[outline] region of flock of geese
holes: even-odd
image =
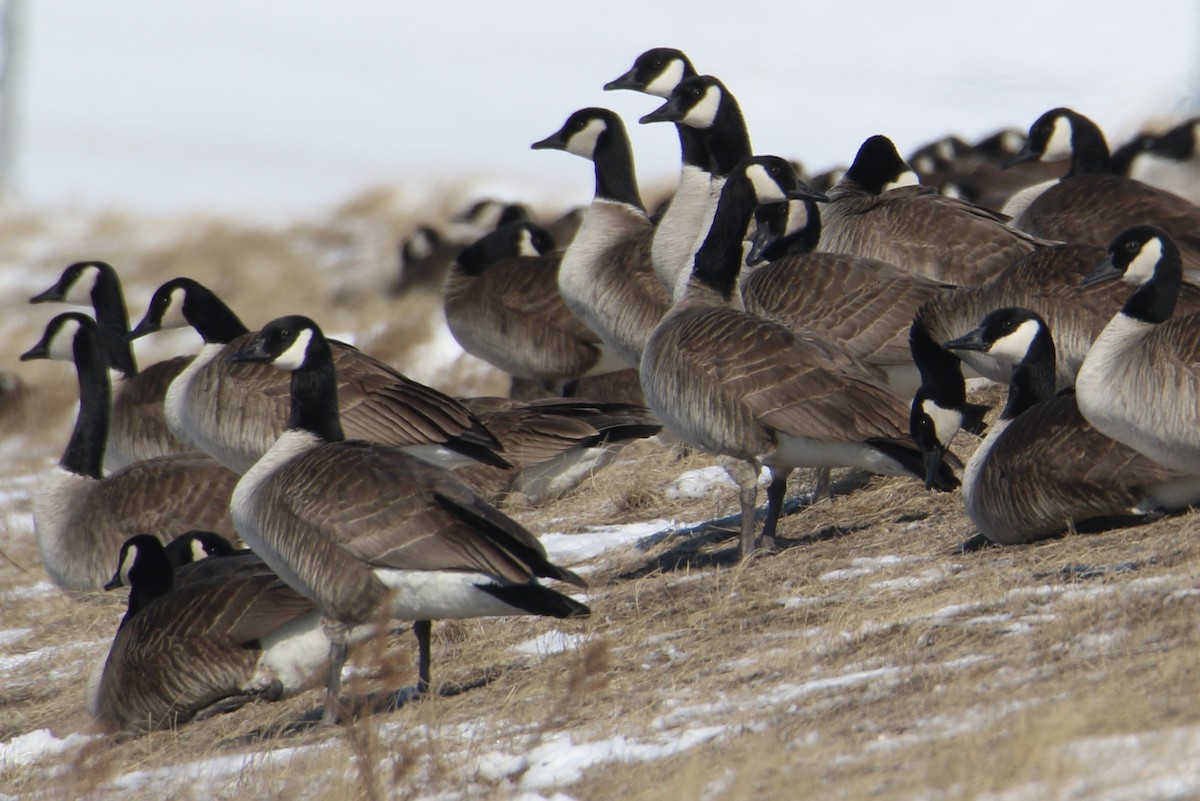
[[[115,729],[148,731],[298,692],[325,679],[327,721],[343,717],[340,681],[348,646],[400,620],[411,622],[418,641],[418,693],[429,689],[431,620],[496,615],[586,616],[589,608],[554,586],[584,587],[582,577],[550,561],[539,540],[492,503],[515,491],[536,502],[569,491],[630,441],[658,435],[719,456],[740,493],[740,556],[772,551],[790,472],[814,468],[820,498],[834,466],[911,477],[940,492],[958,490],[983,543],[1026,543],[1074,528],[1127,524],[1186,508],[1200,499],[1200,284],[1200,208],[1176,194],[1128,177],[1140,159],[1192,159],[1196,121],[1159,136],[1143,135],[1112,154],[1098,126],[1070,108],[1049,110],[1023,135],[1010,130],[972,146],[947,137],[903,159],[885,135],[865,140],[849,168],[802,181],[791,161],[755,153],[733,92],[677,50],[656,47],[604,88],[639,91],[665,101],[640,122],[674,124],[682,152],[678,186],[667,208],[651,215],[640,197],[626,125],[610,110],[584,107],[532,148],[567,152],[592,162],[596,192],[589,207],[542,227],[518,205],[480,204],[460,222],[478,224],[469,243],[423,227],[404,245],[398,290],[441,285],[446,321],[463,348],[513,377],[512,398],[452,398],[325,334],[308,316],[283,316],[254,331],[212,290],[185,276],[157,288],[141,321],[131,327],[117,273],[103,261],[73,263],[35,302],[83,303],[94,312],[58,314],[23,358],[73,362],[81,392],[77,420],[58,467],[40,480],[33,512],[42,561],[55,584],[74,594],[127,584],[130,602],[110,650],[89,681],[88,711]],[[161,330],[187,327],[203,341],[198,353],[138,368],[129,342]],[[1010,385],[1006,406],[985,431],[982,407],[968,402],[963,371]],[[962,428],[984,437],[964,466],[949,447]],[[754,510],[763,467],[769,474],[766,518],[759,529]]]

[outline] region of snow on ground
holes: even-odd
[[[684,686],[663,695],[665,711],[639,732],[618,734],[587,728],[546,733],[498,720],[426,730],[421,726],[384,722],[380,735],[395,738],[437,738],[441,764],[460,766],[462,792],[486,794],[500,788],[520,799],[569,799],[557,790],[575,782],[587,771],[604,765],[662,760],[709,742],[767,728],[781,716],[834,707],[850,692],[863,702],[884,697],[902,684],[987,662],[991,656],[971,655],[949,661],[890,665],[874,659],[833,669],[817,663],[808,675],[797,675],[769,686],[746,687],[738,683],[704,697]],[[1023,635],[1055,621],[1057,604],[1101,601],[1114,592],[1162,594],[1171,577],[1137,578],[1119,585],[1064,583],[1051,577],[1047,583],[998,591],[994,598],[951,604],[918,615],[861,623],[850,629],[831,624],[770,633],[739,658],[721,666],[722,673],[750,670],[781,652],[786,640],[800,640],[815,654],[901,626],[989,628],[1002,635]],[[1175,798],[1200,791],[1200,781],[1189,768],[1200,751],[1200,729],[1181,728],[1140,735],[1089,739],[1063,745],[1064,758],[1096,766],[1065,798]],[[170,795],[183,787],[200,796],[225,797],[231,787],[251,785],[257,772],[309,758],[332,742],[252,751],[156,768],[133,768],[111,779],[106,788],[130,798]],[[858,580],[875,593],[905,593],[934,583],[953,581],[965,570],[961,564],[939,558],[886,554],[853,558],[819,576],[820,596],[780,597],[775,602],[785,610],[813,606],[839,595],[839,585]],[[625,525],[593,526],[576,533],[549,533],[541,537],[553,560],[585,571],[622,549],[643,547],[689,524],[659,518]],[[882,732],[860,752],[838,756],[844,765],[867,759],[874,753],[928,744],[952,743],[957,736],[997,722],[1042,701],[1013,702],[998,694],[994,703],[982,703],[956,714],[928,717],[903,732]],[[85,675],[108,643],[90,640],[17,653],[30,628],[0,630],[0,671],[5,689],[27,685],[45,660],[54,658],[53,676]],[[93,737],[40,729],[0,742],[0,774],[18,765],[52,772]],[[585,637],[552,630],[513,646],[512,651],[539,659],[584,649]],[[689,631],[654,634],[655,653],[640,666],[645,671],[669,670],[671,664],[691,658]],[[1120,642],[1124,631],[1082,633],[1070,646],[1100,653]],[[44,581],[0,593],[0,602],[32,602],[58,590]],[[1043,797],[1047,788],[1031,784],[986,799],[1010,801]],[[689,471],[673,484],[701,488],[705,480],[721,480],[715,471]],[[791,746],[802,750],[820,744],[820,732],[815,730]],[[1005,674],[995,682],[1023,682],[1022,676]],[[6,482],[3,491],[16,492],[17,482]],[[1184,589],[1173,591],[1181,597],[1200,591]]]
[[[39,729],[16,737],[5,743],[0,743],[0,774],[11,767],[18,765],[26,765],[39,762],[56,757],[80,747],[94,738],[76,732],[60,738],[49,729]]]

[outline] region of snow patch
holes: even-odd
[[[512,649],[518,653],[536,656],[548,656],[570,650],[577,650],[586,639],[584,635],[578,634],[568,634],[557,630],[553,630],[513,646]]]
[[[64,738],[59,738],[49,729],[39,729],[20,735],[5,743],[0,744],[0,773],[20,765],[28,765],[52,757],[58,756],[89,741],[94,738],[78,733],[73,733]]]

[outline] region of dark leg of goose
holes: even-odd
[[[772,480],[767,490],[767,510],[762,533],[759,538],[756,547],[761,550],[768,551],[776,550],[775,533],[786,493],[786,487],[788,478],[792,472],[791,468],[771,468]]]
[[[413,630],[418,642],[418,675],[417,692],[418,696],[424,695],[429,691],[431,679],[430,670],[430,653],[431,621],[421,620],[413,623]]]
[[[739,486],[739,498],[741,514],[741,527],[739,543],[739,556],[744,559],[755,549],[754,524],[754,514],[757,495],[757,466],[732,457],[722,457],[722,465],[731,478]]]
[[[323,718],[324,723],[335,724],[342,720],[342,711],[340,697],[341,674],[346,660],[348,627],[343,623],[322,619],[322,627],[330,642],[329,672],[327,682],[327,695]]]
[[[827,499],[832,500],[832,491],[831,468],[827,467],[814,468],[814,487],[811,496],[810,505],[814,505],[819,502]]]

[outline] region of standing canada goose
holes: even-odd
[[[1090,245],[1056,245],[1039,249],[1022,258],[994,278],[977,287],[962,287],[932,298],[918,312],[934,338],[939,341],[956,338],[972,328],[991,311],[1010,306],[1029,308],[1039,314],[1056,334],[1056,386],[1061,389],[1073,386],[1077,372],[1094,340],[1125,300],[1129,292],[1115,284],[1080,284],[1104,257],[1104,250]],[[1010,368],[997,363],[986,351],[964,351],[959,355],[979,374],[1000,383],[1008,383]],[[1200,311],[1200,285],[1185,280],[1181,288],[1178,307],[1182,312]]]
[[[677,274],[690,256],[710,205],[711,163],[704,131],[678,121],[675,125],[679,137],[682,163],[678,185],[669,205],[656,226],[651,251],[655,272],[668,291],[673,291]],[[653,48],[641,54],[625,74],[605,85],[604,90],[626,89],[668,99],[682,81],[698,74],[686,54],[672,48]]]
[[[460,252],[447,278],[443,301],[448,328],[464,350],[517,378],[538,382],[547,390],[561,396],[564,385],[588,373],[625,368],[625,363],[617,358],[605,360],[605,343],[568,308],[558,289],[558,269],[562,252],[552,252],[555,244],[543,227],[527,220],[505,226],[477,241]]]
[[[103,458],[109,426],[111,388],[96,322],[82,313],[64,313],[50,320],[40,342],[21,356],[21,360],[54,359],[74,361],[80,389],[79,410],[72,435],[56,470],[41,478],[34,500],[33,516],[40,554],[49,577],[57,586],[70,591],[98,590],[108,579],[122,543],[133,534],[150,532],[166,541],[189,529],[207,529],[234,537],[228,504],[238,477],[199,453],[163,456],[136,462],[104,477]]]
[[[120,547],[117,573],[105,588],[129,585],[128,608],[110,648],[98,680],[90,683],[87,707],[93,718],[116,729],[143,731],[171,728],[190,720],[232,710],[258,699],[272,701],[314,685],[329,651],[315,604],[280,580],[259,560],[231,558],[206,560],[204,568],[216,568],[199,577],[177,582],[161,541],[145,534],[132,537]]]
[[[881,260],[935,279],[963,285],[980,284],[1044,242],[1007,226],[1005,216],[918,185],[916,175],[899,155],[890,139],[876,134],[864,142],[847,174],[829,193],[830,202],[823,207],[820,250],[846,253]]]
[[[669,122],[700,130],[709,158],[710,183],[708,200],[700,225],[695,231],[692,244],[682,260],[676,261],[670,272],[672,299],[677,300],[689,281],[692,258],[710,227],[724,183],[741,162],[752,154],[750,139],[744,118],[734,95],[716,78],[710,75],[698,75],[681,80],[664,105],[641,118],[640,123]]]
[[[1098,431],[1082,417],[1073,392],[1054,395],[1054,345],[1045,323],[1033,311],[1007,307],[990,313],[978,328],[944,345],[955,351],[986,350],[1013,366],[1008,400],[1003,411],[969,461],[963,476],[963,499],[968,516],[987,540],[1000,544],[1025,543],[1056,534],[1068,529],[1109,527],[1163,511],[1183,508],[1200,498],[1200,477],[1164,467]]]
[[[1018,214],[1014,214],[1012,225],[1036,236],[1104,247],[1130,225],[1150,224],[1160,228],[1173,238],[1181,253],[1185,270],[1200,273],[1200,208],[1179,196],[1112,172],[1109,149],[1102,132],[1092,120],[1068,108],[1056,108],[1045,113],[1031,126],[1027,145],[1012,163],[1030,160],[1053,161],[1069,159],[1070,169],[1061,180],[1047,187]]]
[[[911,397],[921,383],[907,342],[913,317],[921,305],[954,286],[909,272],[886,262],[839,253],[814,252],[821,235],[820,213],[816,202],[807,199],[759,206],[755,213],[757,226],[748,264],[764,253],[774,257],[769,263],[754,270],[740,285],[746,311],[785,323],[791,327],[816,332],[882,372],[889,386],[901,397]],[[773,245],[767,246],[768,237],[777,238]]]
[[[653,436],[660,432],[662,426],[645,406],[619,402],[590,401],[583,399],[545,399],[523,402],[506,398],[478,397],[459,400],[482,420],[503,445],[503,453],[513,466],[506,469],[479,464],[455,468],[455,474],[491,503],[513,492],[520,492],[534,505],[562,495],[607,464],[625,444],[633,440]]]
[[[1163,229],[1141,224],[1122,232],[1109,246],[1107,258],[1085,282],[1090,283],[1120,278],[1135,289],[1097,337],[1080,368],[1076,383],[1079,406],[1085,418],[1101,432],[1133,448],[1162,465],[1193,474],[1200,474],[1200,313],[1174,314],[1182,278],[1181,255],[1172,238]]]
[[[558,132],[531,145],[533,149],[558,149],[593,161],[595,176],[595,196],[575,237],[561,259],[558,278],[560,292],[570,310],[605,341],[628,366],[636,368],[649,333],[670,305],[669,296],[653,273],[649,254],[653,230],[639,195],[629,140],[620,117],[605,108],[586,108],[573,113]]]
[[[788,162],[774,157],[751,157],[728,177],[709,233],[696,254],[688,289],[656,328],[647,345],[641,368],[642,387],[649,405],[663,423],[690,444],[729,458],[727,469],[738,484],[741,509],[740,554],[772,546],[787,473],[797,467],[859,467],[882,473],[925,477],[921,457],[906,434],[908,406],[871,375],[867,369],[826,340],[734,308],[744,238],[756,203],[771,203],[812,196],[797,180]],[[773,472],[763,534],[755,539],[753,518],[758,475],[763,464]],[[956,486],[954,476],[943,465],[937,484],[944,489]]]
[[[268,323],[231,359],[266,364],[291,372],[291,412],[283,435],[241,479],[231,501],[234,520],[245,541],[290,585],[317,603],[324,617],[323,626],[331,641],[327,717],[335,716],[348,628],[375,620],[382,614],[415,622],[419,645],[419,691],[429,687],[429,620],[523,613],[564,617],[589,614],[585,605],[535,582],[537,577],[549,577],[584,587],[582,578],[549,562],[540,543],[521,526],[486,503],[451,474],[387,445],[344,439],[339,418],[335,369],[331,348],[315,323],[308,318],[291,315]]]
[[[192,279],[178,278],[161,285],[154,293],[145,316],[130,334],[133,339],[159,330],[192,326],[204,341],[204,346],[188,368],[171,384],[165,399],[167,423],[179,437],[235,472],[243,473],[267,451],[281,432],[288,413],[288,384],[286,376],[261,365],[231,363],[223,357],[242,348],[253,336],[235,313],[207,288]],[[339,368],[339,395],[346,426],[353,436],[411,448],[429,458],[452,463],[475,459],[501,467],[509,465],[497,452],[501,447],[481,423],[454,399],[408,378],[387,365],[343,343],[333,343],[333,354]]]
[[[31,299],[30,303],[61,302],[92,307],[109,367],[121,375],[114,385],[112,422],[104,462],[107,470],[116,470],[139,460],[167,454],[185,453],[191,450],[170,432],[164,419],[163,400],[167,387],[190,361],[190,357],[178,357],[159,362],[139,371],[132,348],[126,339],[129,329],[128,315],[119,278],[113,267],[103,261],[83,261],[68,265],[54,285]]]

